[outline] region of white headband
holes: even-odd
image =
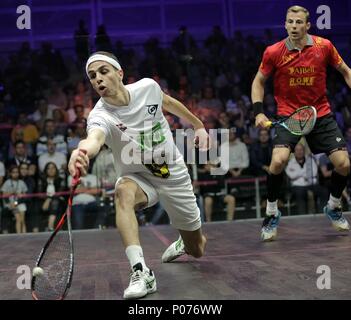
[[[102,54],[96,54],[92,56],[88,59],[88,60],[86,64],[86,72],[88,76],[88,66],[92,63],[96,61],[103,61],[107,62],[118,69],[119,70],[121,70],[122,69],[119,63],[114,59]]]

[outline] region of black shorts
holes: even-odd
[[[308,144],[313,154],[325,153],[328,155],[335,151],[340,150],[346,150],[346,144],[342,133],[332,115],[330,114],[317,119],[315,126],[311,132],[305,137]],[[273,143],[274,147],[289,147],[292,152],[293,152],[296,145],[299,141],[301,137],[292,134],[286,129],[277,125],[275,134],[273,139]]]

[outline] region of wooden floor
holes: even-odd
[[[261,221],[253,220],[204,224],[204,229],[208,242],[205,256],[198,260],[187,256],[174,263],[162,264],[160,258],[166,246],[177,238],[177,232],[169,226],[145,227],[141,228],[141,238],[147,263],[154,271],[157,277],[158,291],[144,299],[166,300],[187,299],[197,300],[202,299],[216,300],[259,299],[351,299],[351,235],[334,231],[325,217],[321,215],[314,216],[284,217],[281,222],[277,241],[263,244],[259,239]],[[76,263],[72,286],[66,299],[122,299],[123,290],[128,284],[129,267],[120,238],[115,229],[101,231],[97,230],[74,232]],[[0,299],[31,299],[30,290],[19,290],[15,284],[20,275],[16,273],[18,265],[28,265],[32,268],[41,247],[48,237],[47,233],[42,234],[8,235],[0,235]],[[321,265],[328,265],[331,271],[331,289],[317,289],[317,268]]]

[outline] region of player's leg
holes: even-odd
[[[267,191],[268,195],[267,196],[268,200],[266,213],[269,215],[277,215],[278,208],[277,205],[278,196],[282,186],[283,180],[283,172],[288,162],[290,154],[290,148],[286,147],[275,147],[273,150],[271,163],[269,169],[270,172],[267,178]]]
[[[227,221],[231,221],[234,219],[234,215],[235,211],[236,200],[234,196],[230,194],[229,194],[224,197],[224,202],[227,206],[227,217],[226,215]]]
[[[138,228],[139,228],[135,213],[135,208],[145,206],[147,203],[147,197],[144,192],[136,182],[132,180],[127,178],[123,178],[116,187],[115,195],[116,213],[116,224],[121,235],[123,243],[126,248],[129,246],[134,245],[140,246],[139,235]]]
[[[125,247],[125,251],[131,266],[132,271],[129,285],[124,292],[124,298],[129,299],[141,298],[147,294],[156,291],[156,280],[153,272],[146,265],[142,248],[140,244],[139,235],[139,228],[135,213],[135,210],[143,208],[147,206],[149,201],[147,194],[143,190],[140,185],[141,183],[129,178],[124,177],[117,182],[115,191],[116,223],[118,229]]]
[[[323,210],[337,230],[345,231],[349,230],[349,225],[347,221],[342,215],[340,199],[343,191],[346,186],[350,171],[350,161],[348,155],[344,138],[342,133],[332,115],[328,115],[317,120],[314,130],[306,138],[310,148],[313,153],[326,153],[334,166],[331,178],[331,191],[327,206],[325,206]]]
[[[186,253],[195,257],[198,258],[203,255],[206,243],[206,239],[201,230],[201,222],[200,211],[198,207],[191,182],[190,177],[186,176],[185,177],[182,183],[167,183],[167,182],[160,184],[158,190],[160,202],[168,214],[172,225],[179,231],[180,235],[179,239],[171,244],[165,251],[162,256],[162,262],[170,262],[183,255]]]
[[[283,145],[281,146],[276,146],[273,150],[271,163],[269,168],[270,172],[267,177],[267,197],[266,218],[264,219],[261,231],[261,239],[264,241],[270,241],[275,239],[277,235],[277,228],[279,221],[281,213],[278,209],[278,198],[280,191],[282,187],[283,179],[283,172],[287,164],[290,154],[291,150],[289,146]]]
[[[331,153],[329,157],[334,167],[332,174],[331,181],[331,185],[330,196],[327,205],[324,209],[324,213],[325,212],[335,228],[340,231],[347,231],[350,229],[349,224],[342,214],[341,207],[341,201],[342,193],[346,186],[349,178],[350,170],[350,162],[348,152],[344,150],[338,150]]]
[[[275,130],[275,136],[273,140],[273,147],[272,158],[269,169],[269,173],[267,177],[267,195],[266,216],[263,222],[261,232],[261,239],[264,241],[270,241],[275,239],[277,234],[277,228],[280,218],[281,213],[278,209],[278,199],[280,191],[282,187],[283,179],[283,172],[287,164],[292,149],[293,151],[300,138],[300,137],[292,134],[284,128],[278,127]]]

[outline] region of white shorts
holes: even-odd
[[[121,176],[116,183],[116,188],[123,178],[127,178],[136,182],[145,193],[148,199],[148,203],[145,208],[153,206],[159,201],[169,216],[171,224],[178,230],[195,231],[201,227],[201,222],[200,211],[197,205],[195,196],[193,191],[193,187],[189,175],[187,174],[183,176],[185,178],[173,182],[171,178],[165,179],[153,176],[151,173],[143,173],[129,173]]]

